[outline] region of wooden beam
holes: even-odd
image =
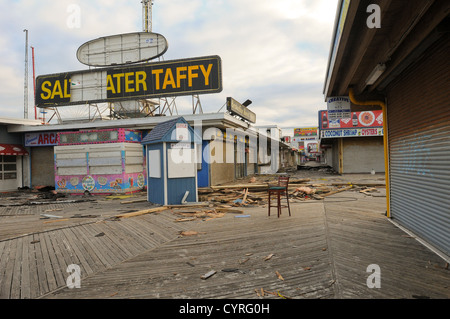
[[[164,207],[158,207],[142,210],[134,212],[117,215],[114,217],[123,218],[127,218],[131,217],[140,216],[146,214],[163,211],[168,209],[170,208],[166,207],[162,206]]]

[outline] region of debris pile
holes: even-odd
[[[253,183],[229,185],[213,186],[205,188],[199,188],[198,192],[200,201],[207,202],[229,208],[239,206],[263,206],[268,204],[268,187],[273,183],[258,183]],[[325,197],[331,195],[350,189],[354,186],[350,184],[312,184],[308,183],[310,179],[289,180],[288,191],[289,200],[300,201],[311,200],[321,200]]]

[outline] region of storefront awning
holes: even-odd
[[[15,144],[0,144],[0,155],[29,155],[29,154],[25,148],[23,146]]]

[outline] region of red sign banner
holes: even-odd
[[[334,129],[358,128],[379,127],[383,127],[383,114],[381,110],[352,112],[350,118],[330,119],[328,117],[328,111],[319,111],[319,124],[321,130]]]

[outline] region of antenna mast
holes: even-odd
[[[25,67],[24,86],[24,118],[27,119],[28,117],[28,30],[26,29],[22,30],[24,31],[26,35],[25,44]]]
[[[143,31],[146,32],[152,32],[152,12],[153,0],[143,0],[141,1],[142,5],[143,25]]]

